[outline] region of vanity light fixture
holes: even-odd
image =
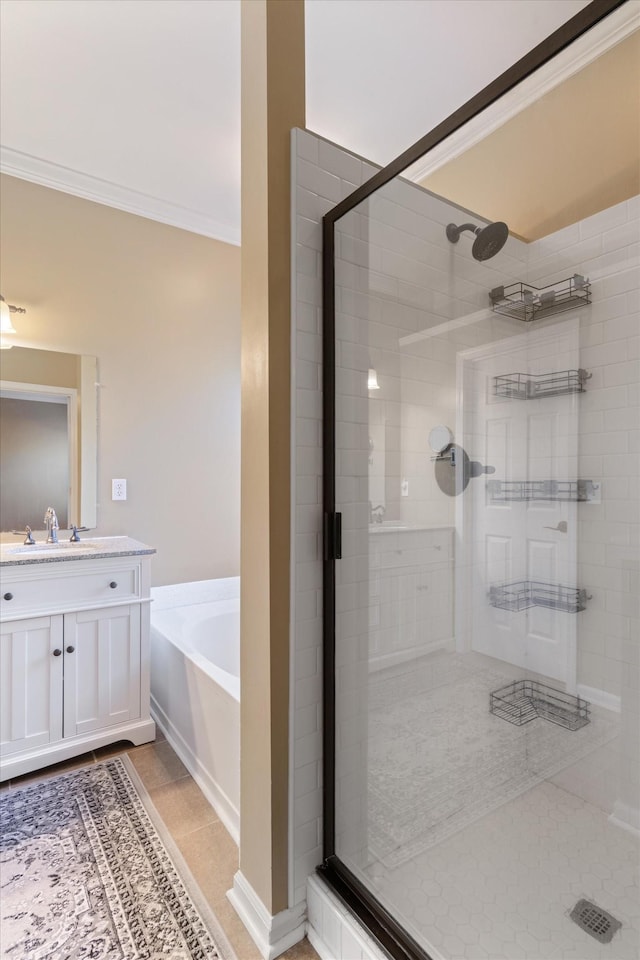
[[[368,390],[374,390],[381,389],[377,379],[377,371],[373,368],[368,368],[368,380],[367,382]]]
[[[27,313],[25,308],[6,303],[5,299],[0,294],[0,349],[9,349],[14,345],[9,341],[4,337],[17,333],[11,321],[11,313]]]

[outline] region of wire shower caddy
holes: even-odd
[[[489,604],[500,609],[518,612],[534,606],[539,606],[563,612],[576,613],[586,609],[587,601],[589,597],[585,589],[560,584],[529,580],[522,580],[490,585],[489,590]]]
[[[575,274],[556,283],[540,287],[520,282],[496,287],[489,292],[489,298],[492,309],[496,312],[524,322],[530,322],[591,303],[591,285],[589,279],[579,274]]]
[[[547,479],[543,480],[487,480],[487,490],[491,502],[495,503],[506,502],[525,502],[536,501],[559,502],[587,502],[595,499],[600,485],[591,480],[558,480]]]
[[[540,717],[571,730],[577,730],[590,722],[590,703],[582,698],[557,689],[539,681],[526,679],[512,682],[490,693],[490,712],[495,715],[516,725],[520,726]]]
[[[582,368],[539,374],[511,373],[493,377],[493,396],[509,399],[521,399],[526,400],[547,397],[552,397],[585,392],[585,383],[593,375]]]

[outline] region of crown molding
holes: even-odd
[[[213,219],[196,211],[88,174],[1,145],[0,150],[0,172],[88,200],[233,245],[240,245],[240,229]]]
[[[418,183],[445,164],[459,156],[481,141],[547,93],[594,61],[640,28],[640,1],[628,0],[552,59],[449,137],[402,173],[402,177]]]

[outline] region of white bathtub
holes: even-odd
[[[235,840],[239,840],[240,776],[239,582],[238,577],[151,588],[151,711],[157,724],[200,787]]]

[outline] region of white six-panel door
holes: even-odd
[[[568,320],[539,331],[530,328],[525,334],[465,354],[459,367],[462,383],[464,442],[469,456],[496,471],[472,479],[465,493],[463,539],[467,556],[466,579],[472,614],[466,616],[467,647],[566,684],[567,689],[575,690],[577,614],[538,606],[519,611],[500,609],[488,603],[489,586],[514,581],[535,581],[576,587],[577,503],[548,500],[497,502],[490,494],[489,480],[577,480],[578,394],[530,399],[507,398],[494,395],[494,377],[512,373],[533,375],[578,368],[578,328],[576,320]]]

